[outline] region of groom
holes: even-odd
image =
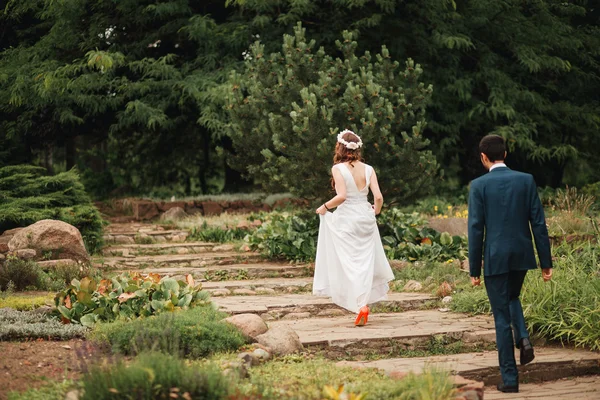
[[[544,281],[550,280],[552,275],[552,263],[549,239],[543,210],[533,177],[529,174],[513,171],[504,164],[506,153],[505,142],[501,136],[490,135],[483,138],[479,145],[480,160],[489,173],[471,182],[468,210],[469,263],[472,285],[479,286],[483,257],[485,285],[494,317],[500,368],[503,382],[497,386],[498,390],[507,393],[517,393],[519,389],[517,368],[513,348],[514,343],[520,350],[520,364],[524,365],[534,360],[534,351],[527,331],[522,308],[519,298],[521,289],[527,271],[536,268],[536,261],[532,242],[533,233],[542,271]]]

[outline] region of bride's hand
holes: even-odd
[[[321,215],[325,215],[327,211],[324,205],[320,206],[316,211],[316,213]]]

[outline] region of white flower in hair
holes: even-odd
[[[337,142],[338,142],[344,145],[347,149],[354,150],[358,149],[358,148],[362,147],[363,143],[361,139],[357,134],[350,130],[347,129],[340,132],[337,137]],[[358,138],[358,142],[350,142],[346,141],[343,137],[346,133],[350,133]]]

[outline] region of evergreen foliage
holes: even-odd
[[[0,168],[0,232],[17,227],[24,227],[44,219],[54,219],[61,220],[78,228],[90,253],[95,252],[101,244],[103,222],[99,213],[91,201],[79,179],[77,172],[73,170],[52,176],[45,175],[45,169],[28,165],[18,165]]]
[[[230,81],[232,95],[227,105],[231,119],[230,135],[236,154],[234,160],[238,168],[247,168],[248,174],[259,181],[267,191],[288,191],[302,198],[322,199],[328,195],[332,154],[338,132],[348,127],[359,134],[364,142],[363,155],[377,170],[384,196],[391,201],[409,201],[431,189],[436,175],[437,165],[431,152],[424,150],[428,143],[423,137],[425,107],[431,95],[432,87],[420,82],[421,67],[409,58],[403,71],[399,63],[392,60],[385,45],[379,54],[356,54],[357,43],[352,32],[344,32],[343,40],[336,43],[343,58],[334,58],[305,37],[306,30],[298,24],[294,36],[284,35],[282,51],[265,55],[265,46],[258,42],[252,44],[244,72],[233,74]]]
[[[67,169],[77,164],[97,194],[108,195],[113,187],[125,186],[136,192],[165,187],[164,193],[192,195],[220,191],[223,177],[230,185],[237,176],[223,164],[234,150],[226,134],[229,118],[223,107],[229,94],[226,80],[231,70],[241,70],[244,64],[242,53],[259,36],[265,55],[281,49],[281,37],[302,21],[308,35],[328,54],[335,54],[341,31],[358,32],[356,54],[378,52],[384,44],[395,59],[411,59],[423,66],[422,80],[435,88],[426,114],[427,126],[422,132],[442,165],[449,183],[464,184],[482,171],[476,156],[476,144],[481,136],[494,131],[509,139],[511,166],[533,172],[539,185],[558,186],[565,183],[582,186],[600,180],[599,162],[593,151],[600,135],[600,104],[596,96],[600,88],[600,7],[592,0],[563,1],[477,0],[467,2],[428,0],[334,0],[317,2],[290,0],[206,0],[198,3],[188,0],[83,0],[76,2],[11,0],[0,15],[3,33],[0,39],[0,164],[31,163],[42,154],[49,170],[52,158],[65,158]],[[246,174],[245,165],[233,163]]]

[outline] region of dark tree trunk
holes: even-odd
[[[65,152],[66,166],[66,170],[70,170],[71,169],[75,166],[76,154],[76,149],[75,138],[73,137],[67,137],[65,143]]]
[[[53,145],[52,143],[48,143],[44,151],[44,166],[50,175],[54,174],[53,163]]]

